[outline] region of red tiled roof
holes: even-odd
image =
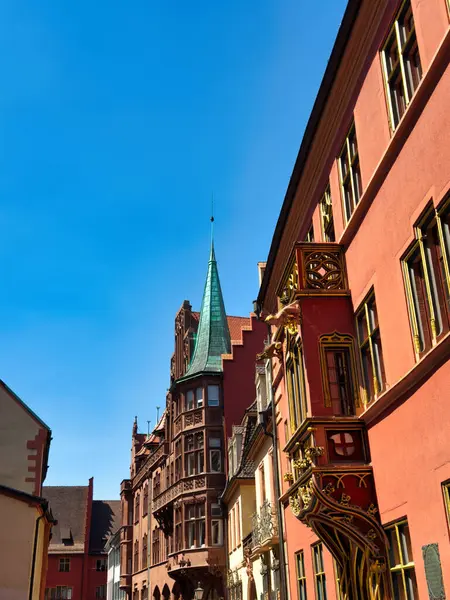
[[[242,327],[251,327],[251,320],[249,317],[245,317],[227,316],[228,325],[230,333],[231,341],[234,342],[242,340]]]
[[[52,538],[50,542],[49,549],[49,553],[60,551],[67,553],[84,552],[85,534],[85,522],[88,493],[88,486],[44,486],[42,494],[49,501],[49,505],[53,515],[57,523],[52,529]]]

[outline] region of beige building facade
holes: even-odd
[[[2,550],[2,559],[0,563],[0,600],[42,600],[44,596],[48,546],[53,519],[46,500],[42,498],[42,484],[45,478],[51,434],[50,429],[4,383],[0,382],[0,544]]]

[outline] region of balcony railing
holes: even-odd
[[[177,482],[153,498],[152,508],[152,512],[155,513],[167,504],[171,502],[184,493],[191,493],[206,488],[216,488],[221,485],[223,485],[223,474],[219,473],[206,473],[187,477]]]
[[[255,513],[252,518],[252,545],[253,551],[268,548],[275,544],[278,539],[278,528],[275,511],[271,504],[268,500],[265,500],[260,508],[259,513]]]
[[[331,243],[321,244],[311,243],[296,243],[278,288],[277,295],[282,305],[287,305],[294,301],[297,294],[318,295],[342,295],[348,293],[348,288],[344,252],[342,245]]]

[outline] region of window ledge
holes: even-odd
[[[446,69],[448,64],[448,55],[450,51],[450,30],[448,30],[433,58],[402,118],[393,133],[387,148],[384,153],[373,174],[341,236],[338,243],[348,247],[357,233],[358,229],[402,148],[419,118],[431,94],[434,90]]]
[[[420,385],[425,381],[432,372],[446,362],[450,356],[450,333],[447,333],[441,340],[420,359],[404,376],[372,402],[361,415],[361,419],[363,419],[367,425],[373,424],[382,418],[383,413],[396,404],[406,400],[407,395],[415,386]]]

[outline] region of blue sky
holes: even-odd
[[[130,437],[134,414],[145,431],[147,418],[155,422],[157,405],[163,406],[169,378],[169,361],[173,348],[173,318],[184,298],[199,309],[208,260],[210,197],[214,191],[216,220],[215,245],[227,313],[247,316],[257,293],[257,261],[267,259],[271,238],[305,126],[346,4],[344,0],[323,0],[319,14],[315,3],[296,0],[158,1],[79,0],[75,2],[5,0],[0,5],[0,71],[2,78],[0,101],[0,221],[2,234],[0,244],[0,376],[53,430],[47,485],[83,485],[93,475],[95,498],[118,498],[120,481],[129,475]]]

